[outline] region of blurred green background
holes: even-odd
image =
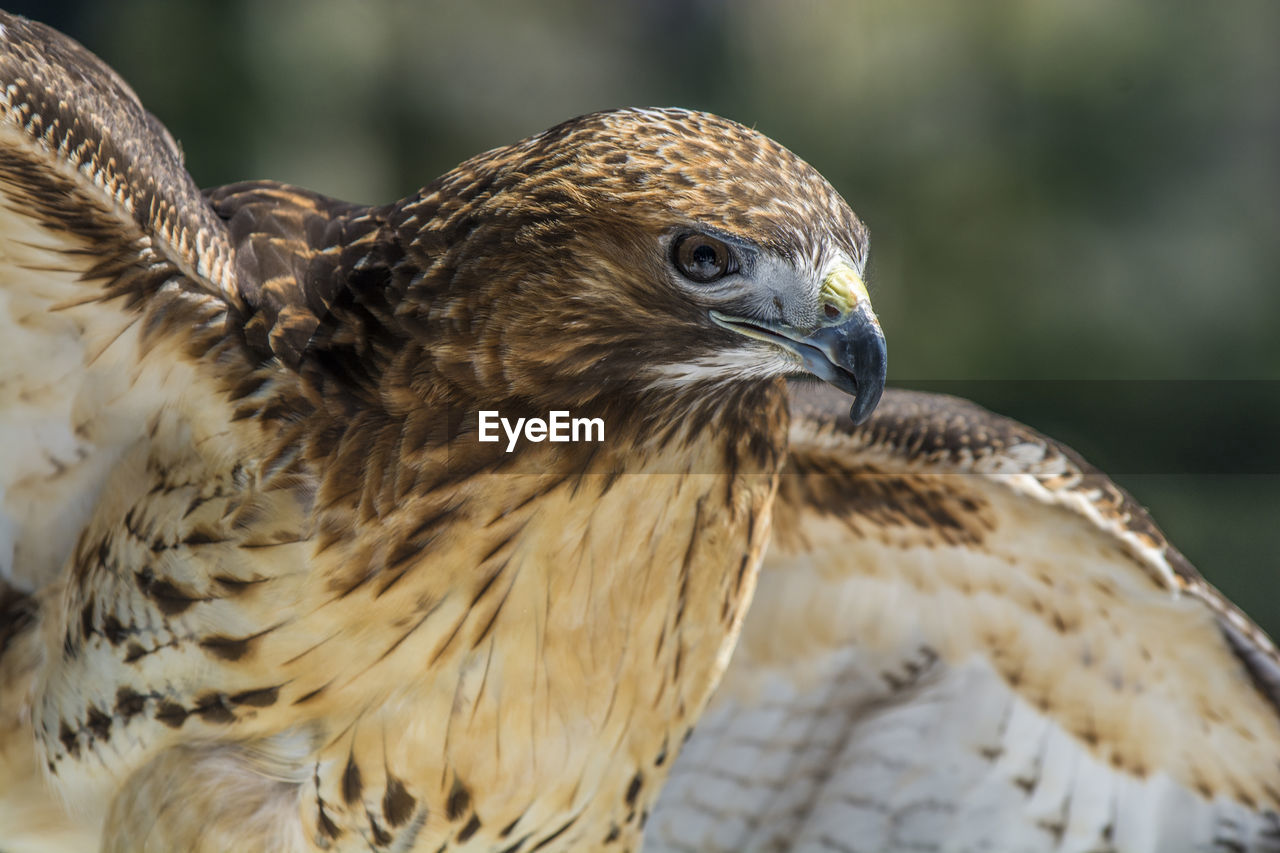
[[[1280,414],[1280,125],[1280,3],[1069,0],[1054,2],[816,2],[675,0],[435,3],[388,0],[175,1],[169,0],[63,0],[14,8],[72,34],[118,69],[183,144],[190,169],[202,186],[266,176],[358,201],[381,202],[405,195],[472,153],[515,140],[578,113],[622,105],[681,105],[718,112],[759,128],[810,160],[844,194],[872,231],[871,288],[891,346],[890,377],[896,384],[959,392],[1072,444],[1132,491],[1201,570],[1275,634],[1280,630],[1280,451],[1275,442]]]

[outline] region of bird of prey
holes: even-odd
[[[197,191],[175,143],[115,73],[77,44],[40,24],[0,15],[0,850],[156,851],[797,849],[906,850],[1264,850],[1277,843],[1277,656],[1268,639],[1196,575],[1133,503],[1066,449],[954,399],[888,393],[879,411],[886,352],[862,279],[867,231],[821,175],[773,141],[722,118],[680,110],[621,110],[586,116],[469,160],[402,202],[367,208],[266,181]],[[557,410],[604,423],[604,441],[482,441],[482,411],[525,422]],[[786,384],[801,373],[826,381],[829,392]]]
[[[661,781],[724,668],[752,594],[787,441],[786,375],[811,372],[844,389],[859,420],[877,404],[885,378],[885,342],[861,280],[867,233],[842,199],[814,169],[755,131],[710,115],[677,110],[623,110],[587,116],[469,160],[400,203],[367,208],[268,182],[197,191],[171,138],[115,74],[83,48],[46,27],[0,17],[1,410],[0,553],[7,585],[1,836],[11,850],[39,849],[48,826],[59,826],[72,850],[634,850]],[[591,441],[548,441],[544,423],[559,411],[601,426]],[[504,422],[543,421],[518,444],[484,441],[479,420],[489,412]]]

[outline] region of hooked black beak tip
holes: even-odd
[[[883,394],[887,373],[887,346],[878,322],[868,303],[864,301],[837,324],[822,327],[808,336],[803,343],[809,344],[801,354],[808,369],[817,377],[854,396],[850,416],[855,425],[863,424],[874,411]]]
[[[868,419],[878,405],[884,390],[887,376],[887,348],[885,339],[877,321],[865,303],[851,315],[846,325],[848,362],[842,366],[852,374],[855,386],[855,399],[850,410],[850,416],[855,425],[860,425]]]

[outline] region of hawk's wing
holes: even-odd
[[[304,442],[289,439],[306,412],[357,407],[370,363],[362,349],[384,343],[369,329],[377,324],[379,279],[388,273],[377,212],[278,185],[239,185],[202,195],[186,171],[177,144],[113,71],[75,42],[42,25],[0,12],[0,653],[0,826],[3,844],[21,850],[24,829],[41,838],[66,818],[41,792],[46,771],[71,798],[92,839],[101,824],[103,799],[81,793],[179,738],[196,739],[205,723],[224,738],[267,711],[279,673],[235,665],[249,639],[268,633],[280,619],[268,598],[251,593],[269,580],[280,600],[297,600],[317,488],[300,462]],[[353,282],[371,285],[357,297],[347,287]],[[43,745],[38,758],[32,747],[31,726]]]
[[[647,849],[672,850],[1221,851],[1280,851],[1280,715],[1277,711],[1280,665],[1270,640],[1200,577],[1126,494],[1073,453],[1029,429],[952,397],[900,392],[886,394],[873,419],[853,429],[839,395],[806,389],[794,392],[793,451],[774,509],[774,538],[737,651],[713,704],[682,753],[650,823]]]
[[[72,40],[40,24],[0,12],[0,413],[0,575],[26,590],[38,588],[63,565],[108,473],[124,452],[167,409],[182,409],[188,420],[202,417],[214,426],[257,416],[287,422],[289,410],[311,407],[322,379],[306,362],[320,354],[329,378],[347,382],[337,400],[359,396],[360,377],[343,368],[360,361],[359,345],[376,346],[376,333],[360,341],[326,339],[336,316],[371,333],[355,314],[372,309],[350,304],[351,267],[361,262],[365,283],[387,272],[375,238],[384,224],[373,210],[269,182],[230,186],[203,195],[184,168],[178,145],[114,71]],[[241,436],[223,435],[233,453]]]

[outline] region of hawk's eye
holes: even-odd
[[[724,242],[703,234],[693,234],[681,238],[675,246],[675,262],[680,272],[692,281],[700,283],[708,283],[716,280],[731,272],[732,256],[729,248]]]

